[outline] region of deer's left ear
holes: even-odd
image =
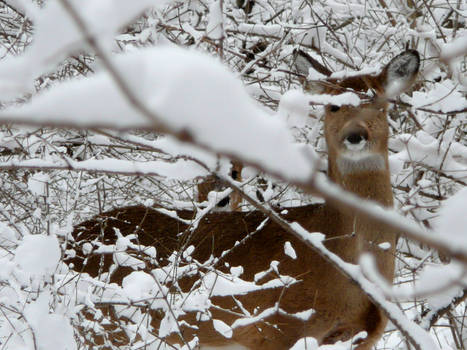
[[[385,68],[382,73],[383,85],[386,97],[393,97],[407,90],[414,82],[418,73],[420,64],[420,57],[418,52],[414,50],[407,50],[392,59]]]

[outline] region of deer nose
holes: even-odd
[[[364,128],[355,128],[357,129],[350,130],[344,137],[344,141],[345,141],[351,144],[355,145],[368,140],[368,131]]]

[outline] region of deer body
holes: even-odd
[[[211,319],[220,320],[232,327],[233,333],[228,337],[215,330],[212,320],[199,321],[194,313],[189,313],[181,318],[198,329],[183,326],[179,333],[173,333],[166,339],[169,344],[183,344],[180,336],[189,339],[195,334],[199,339],[200,349],[207,350],[216,349],[287,350],[303,337],[314,337],[321,345],[350,339],[364,330],[368,337],[356,341],[360,350],[369,349],[380,338],[387,322],[384,315],[357,286],[299,240],[286,233],[280,226],[271,221],[265,221],[265,215],[257,211],[247,212],[235,211],[210,213],[203,218],[194,232],[190,232],[187,224],[158,212],[157,209],[136,206],[112,210],[82,224],[74,234],[78,242],[91,241],[97,237],[103,237],[104,242],[115,240],[114,227],[118,228],[123,235],[137,232],[140,245],[157,247],[158,259],[162,261],[174,252],[190,245],[195,247],[191,257],[202,263],[212,256],[221,259],[215,264],[218,270],[228,273],[231,267],[243,266],[241,279],[263,285],[282,276],[291,276],[294,280],[275,287],[232,296],[212,296]],[[370,199],[385,207],[392,207],[393,199],[389,174],[387,145],[388,133],[386,102],[376,100],[357,106],[326,106],[325,133],[328,149],[328,177],[346,190],[366,199]],[[389,281],[393,279],[396,235],[381,224],[348,210],[326,203],[289,208],[281,216],[290,222],[297,222],[310,232],[320,232],[326,235],[325,246],[347,262],[356,264],[362,252],[370,252],[375,256],[379,272]],[[418,69],[418,54],[409,51],[394,59],[378,78],[361,77],[366,84],[365,90],[372,88],[381,94],[389,71],[396,65],[404,67],[416,61],[416,69],[394,76],[405,84],[413,79]],[[96,276],[102,268],[111,264],[111,257],[106,257],[103,265],[98,256],[88,256],[85,265],[79,257],[72,260],[75,269]],[[111,281],[119,283],[132,269],[120,266],[112,275]],[[187,278],[180,282],[180,288],[188,292],[197,279]],[[152,312],[152,326],[156,334],[163,315]],[[178,211],[179,218],[190,219],[195,215],[190,211]],[[120,335],[111,341],[115,344],[128,344],[128,339]],[[297,257],[286,254],[283,247],[290,243]],[[246,323],[245,313],[262,316]],[[336,90],[328,88],[327,93],[337,94]],[[380,243],[390,243],[382,248]],[[378,84],[371,84],[373,78]]]

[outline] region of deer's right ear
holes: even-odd
[[[311,68],[327,77],[331,75],[331,71],[324,66],[302,50],[295,49],[293,53],[294,65],[296,69],[298,74],[302,76],[300,79],[304,86],[306,90],[312,91],[314,93],[322,93],[324,88],[323,89],[323,85],[316,81],[308,80],[309,72],[310,68]]]
[[[418,52],[414,50],[407,50],[392,59],[385,68],[383,72],[384,80],[383,85],[386,97],[393,97],[407,90],[415,81],[420,65],[420,57]]]
[[[293,53],[295,67],[298,73],[308,78],[309,73],[309,69],[312,68],[318,72],[328,77],[333,73],[327,68],[309,55],[303,51],[296,48]]]
[[[299,74],[307,78],[309,74],[309,68],[312,67],[312,66],[309,60],[309,56],[305,53],[298,49],[294,49],[293,54],[294,66],[298,74]]]

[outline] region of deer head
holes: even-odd
[[[352,103],[330,104],[325,107],[324,132],[328,150],[328,174],[330,179],[350,190],[355,191],[347,185],[351,177],[358,177],[364,181],[364,176],[379,174],[385,177],[389,178],[388,151],[388,124],[387,119],[388,99],[393,97],[408,89],[414,82],[419,69],[420,59],[417,51],[411,50],[402,53],[392,59],[379,75],[359,75],[341,79],[332,78],[332,74],[323,67],[318,66],[312,58],[302,51],[296,51],[295,56],[299,73],[305,76],[309,75],[310,68],[319,69],[319,73],[325,73],[330,77],[325,80],[308,82],[306,87],[310,90],[330,95],[332,102],[332,97],[348,92],[356,95],[361,102],[357,103],[352,98]],[[382,204],[390,205],[393,200],[385,199]]]

